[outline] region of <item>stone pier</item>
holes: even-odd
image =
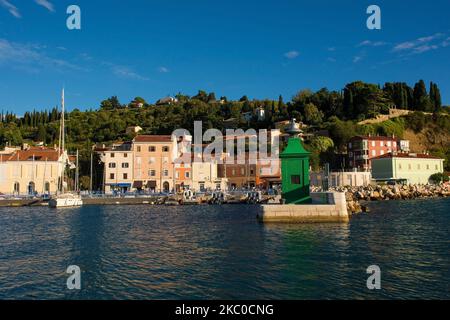
[[[316,193],[311,193],[312,204],[289,204],[279,205],[275,204],[269,205],[261,205],[257,217],[261,222],[276,222],[299,223],[332,222],[349,222],[349,217],[346,204],[345,193],[341,192],[318,192]]]

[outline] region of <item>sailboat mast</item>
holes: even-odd
[[[62,170],[61,189],[62,193],[64,193],[65,170],[65,165],[66,161],[65,154],[65,107],[64,90],[64,87],[62,90],[62,95],[61,106],[62,104],[61,124],[60,128],[61,132],[61,148],[63,156],[62,163]]]

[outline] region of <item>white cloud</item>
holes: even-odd
[[[163,73],[167,73],[171,71],[166,67],[162,66],[161,66],[158,68],[158,72]]]
[[[362,57],[360,56],[355,56],[353,59],[353,63],[356,63],[362,60]]]
[[[82,71],[84,69],[77,66],[64,60],[52,57],[45,52],[46,46],[31,44],[26,44],[14,42],[0,38],[0,65],[6,65],[15,69],[27,71],[35,73],[40,71],[43,69],[51,69],[59,71],[68,70],[66,69]]]
[[[387,44],[386,42],[380,41],[375,41],[365,40],[357,45],[357,47],[367,46],[376,47],[383,46]]]
[[[329,62],[336,62],[336,59],[331,57],[328,57],[327,60]]]
[[[46,0],[35,0],[36,3],[41,6],[47,9],[52,12],[56,12],[55,11],[53,4],[50,1]]]
[[[439,49],[441,47],[446,47],[448,44],[448,38],[441,43],[442,44],[437,44],[435,41],[445,36],[445,34],[441,33],[436,33],[429,36],[417,38],[417,39],[410,41],[403,42],[396,45],[393,49],[394,52],[408,52],[412,54],[418,54],[433,50]]]
[[[0,5],[7,9],[13,16],[17,18],[21,18],[21,15],[17,7],[15,6],[7,0],[0,0]]]
[[[326,49],[331,52],[337,51],[336,50],[336,48],[334,47],[330,47]]]
[[[299,56],[300,53],[298,51],[292,50],[293,51],[286,52],[284,55],[285,57],[289,59],[293,59]]]
[[[139,80],[147,81],[149,79],[137,73],[130,68],[126,66],[116,65],[112,65],[111,69],[113,73],[117,76],[121,78]]]

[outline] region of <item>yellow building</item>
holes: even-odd
[[[28,147],[23,150],[8,148],[0,153],[0,193],[20,195],[43,194],[43,193],[52,194],[56,193],[58,186],[58,181],[61,176],[63,163],[63,159],[67,159],[67,153],[59,155],[57,148],[35,147]]]
[[[174,167],[173,163],[177,156],[177,142],[175,136],[167,135],[139,135],[134,138],[132,143],[133,159],[133,177],[134,181],[132,187],[138,190],[146,190],[152,192],[168,192],[173,190],[175,186],[175,180]]]
[[[425,154],[405,153],[389,153],[372,159],[372,178],[379,181],[394,180],[401,180],[410,184],[427,184],[431,175],[437,173],[443,173],[443,165],[444,159],[442,159]]]

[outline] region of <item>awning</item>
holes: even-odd
[[[133,188],[142,188],[143,184],[143,181],[134,181],[133,184]]]
[[[113,187],[120,187],[124,188],[127,187],[127,188],[131,187],[131,183],[109,183],[111,184],[106,184]]]
[[[151,181],[147,181],[147,183],[146,187],[149,188],[156,188],[156,181],[154,180],[149,180]]]

